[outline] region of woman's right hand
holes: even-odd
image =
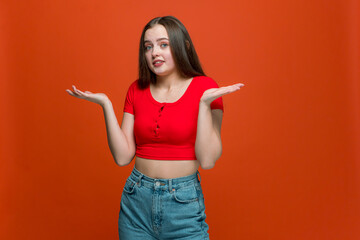
[[[109,100],[107,96],[103,93],[93,93],[89,91],[87,91],[83,92],[77,89],[76,88],[74,85],[72,85],[73,89],[73,91],[66,89],[66,93],[67,92],[72,96],[82,99],[88,100],[88,101],[96,103],[102,106]]]

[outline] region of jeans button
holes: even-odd
[[[160,186],[160,182],[156,182],[155,184],[156,186]]]

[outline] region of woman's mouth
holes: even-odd
[[[158,60],[160,61],[154,61],[153,63],[154,67],[161,67],[159,66],[163,65],[164,61]]]

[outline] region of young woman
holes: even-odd
[[[183,24],[176,17],[166,16],[152,19],[144,28],[141,37],[139,55],[139,78],[130,85],[126,96],[122,123],[120,129],[111,102],[104,93],[82,92],[73,86],[73,90],[65,90],[72,96],[100,104],[104,111],[109,147],[116,163],[120,166],[127,166],[136,155],[134,167],[125,184],[122,195],[118,225],[120,240],[183,239],[209,239],[208,225],[205,221],[205,206],[198,168],[208,169],[212,168],[222,152],[220,132],[223,112],[223,104],[221,96],[238,90],[244,85],[240,83],[219,88],[216,82],[204,74],[194,47],[189,35]]]

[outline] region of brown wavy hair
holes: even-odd
[[[201,76],[206,76],[202,68],[198,57],[193,44],[187,30],[183,24],[176,18],[172,16],[165,16],[163,17],[157,17],[148,22],[144,28],[141,35],[139,50],[139,82],[138,80],[139,87],[143,89],[149,86],[150,83],[156,84],[156,74],[154,74],[148,66],[145,56],[145,50],[144,39],[145,33],[148,29],[153,27],[157,24],[160,24],[165,27],[169,37],[170,48],[174,61],[176,67],[180,73],[184,78],[188,77]]]

